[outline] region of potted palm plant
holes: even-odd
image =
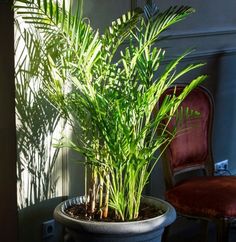
[[[185,74],[194,69],[199,68],[203,64],[191,64],[177,71],[177,64],[190,52],[188,51],[166,65],[162,65],[166,51],[157,45],[162,33],[173,24],[180,21],[195,10],[186,6],[172,7],[163,12],[159,12],[154,4],[145,5],[144,11],[139,10],[126,13],[115,21],[101,34],[98,30],[91,27],[88,19],[82,17],[82,1],[78,2],[76,10],[72,6],[72,1],[36,0],[17,0],[15,4],[16,20],[24,23],[22,38],[32,38],[32,43],[29,50],[29,63],[37,63],[37,68],[28,68],[27,72],[35,81],[39,81],[46,98],[56,108],[71,127],[74,133],[73,138],[67,137],[56,146],[71,148],[84,157],[86,187],[84,196],[68,200],[58,206],[55,210],[54,215],[57,220],[65,225],[73,238],[78,241],[160,241],[164,228],[175,220],[175,212],[172,206],[165,202],[156,198],[142,197],[143,190],[148,181],[153,168],[160,158],[161,154],[175,136],[177,132],[169,133],[161,121],[173,118],[179,105],[192,89],[204,80],[206,76],[200,76],[190,82],[179,96],[166,96],[160,107],[157,107],[158,101],[168,87]],[[161,153],[156,153],[159,148]]]

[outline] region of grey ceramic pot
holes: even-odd
[[[156,217],[140,221],[124,222],[102,222],[86,221],[74,219],[70,217],[64,212],[67,207],[76,204],[84,202],[84,197],[77,197],[65,201],[57,206],[54,211],[54,217],[57,221],[65,226],[71,240],[67,241],[84,242],[88,241],[91,242],[157,242],[161,242],[162,235],[165,227],[169,225],[174,221],[176,217],[176,213],[174,208],[170,204],[163,200],[151,197],[144,197],[145,202],[156,206],[166,212],[162,215]]]

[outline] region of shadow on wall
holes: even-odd
[[[22,39],[20,35],[16,36],[15,40],[16,54],[15,61],[17,64],[15,69],[16,77],[15,89],[16,103],[17,139],[17,150],[18,154],[17,161],[17,186],[18,192],[17,197],[19,229],[19,242],[36,242],[49,241],[42,239],[42,223],[52,218],[55,206],[65,198],[53,198],[62,194],[57,188],[57,183],[59,176],[55,171],[59,150],[58,148],[53,147],[56,138],[55,133],[59,132],[63,125],[60,125],[60,119],[58,111],[46,100],[45,95],[41,87],[40,80],[35,80],[34,76],[29,74],[26,70],[37,68],[37,63],[29,64],[26,48],[34,42],[29,38]],[[55,236],[49,242],[59,242],[61,237],[62,229],[58,224],[55,228]]]
[[[23,242],[50,242],[59,242],[62,235],[62,229],[59,225],[55,224],[54,236],[48,240],[43,240],[42,227],[42,223],[48,220],[52,219],[54,207],[65,198],[52,198],[56,196],[56,189],[58,177],[54,177],[54,172],[59,150],[53,147],[53,134],[59,122],[58,114],[46,100],[40,91],[34,92],[27,84],[27,79],[25,83],[16,82],[16,99],[17,125],[17,146],[18,150],[17,171],[18,199],[19,242]]]
[[[68,152],[68,175],[69,173],[68,180],[68,189],[69,189],[68,193],[69,197],[72,197],[80,195],[83,196],[85,193],[85,171],[84,158],[80,155],[74,151],[70,150]]]
[[[236,174],[236,149],[235,151],[236,143],[236,78],[236,53],[222,53],[213,57],[215,58],[210,62],[208,67],[209,71],[210,86],[209,88],[212,92],[214,96],[215,104],[215,115],[213,133],[213,154],[216,162],[227,159],[229,160],[229,168],[232,174]]]
[[[206,68],[205,72],[207,73],[208,77],[207,81],[204,84],[204,86],[208,89],[209,89],[213,96],[215,98],[218,91],[218,86],[220,82],[220,75],[221,61],[224,55],[224,53],[219,53],[215,55],[214,55],[207,59],[207,63],[205,67]]]
[[[53,148],[54,138],[61,138],[54,135],[59,132],[60,134],[60,117],[59,113],[54,106],[47,101],[45,92],[42,87],[42,80],[34,78],[34,70],[38,68],[38,63],[29,63],[31,48],[36,48],[36,43],[32,38],[32,36],[23,35],[21,27],[16,22],[15,27],[16,31],[15,38],[15,50],[16,48],[15,61],[16,65],[15,70],[16,75],[15,86],[16,106],[17,150],[17,174],[18,196],[18,207],[21,209],[35,204],[47,199],[55,197],[56,193],[55,193],[57,178],[53,178],[53,172],[59,152],[59,148]],[[35,46],[31,47],[33,42]]]

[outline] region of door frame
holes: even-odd
[[[0,152],[1,156],[0,161],[0,218],[1,240],[7,242],[17,242],[18,233],[17,232],[18,228],[17,223],[17,192],[16,184],[17,186],[16,171],[16,136],[15,113],[15,91],[14,68],[14,14],[12,8],[13,0],[0,0],[0,29],[1,33],[0,42],[0,115],[1,113],[0,122]]]

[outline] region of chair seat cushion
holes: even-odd
[[[166,192],[166,199],[175,207],[177,211],[185,215],[205,217],[211,218],[222,217],[236,217],[236,176],[217,176],[215,177],[199,177],[184,181],[178,184],[173,188]]]

